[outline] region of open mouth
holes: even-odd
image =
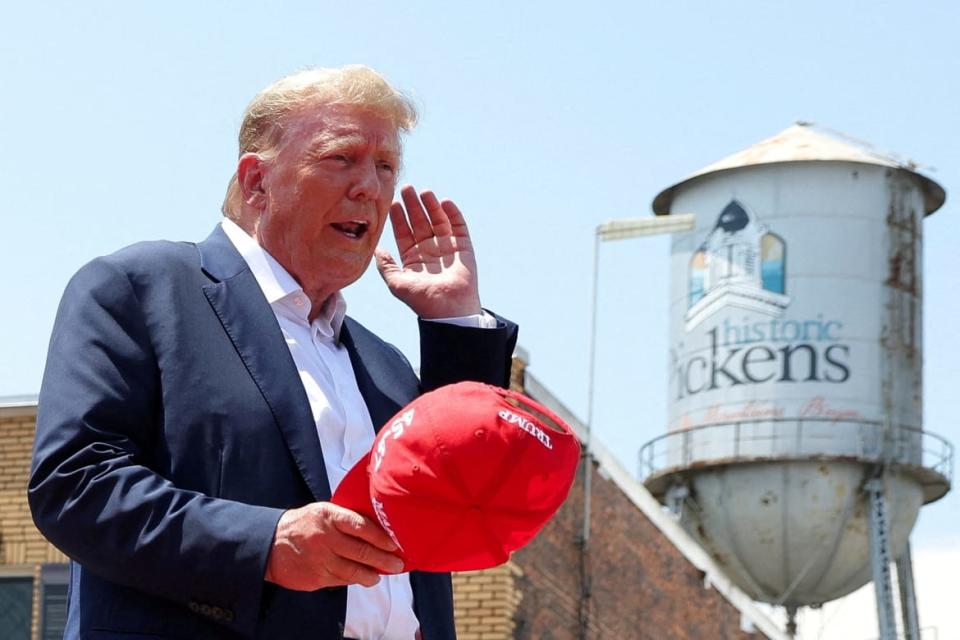
[[[361,239],[367,233],[369,225],[365,222],[361,221],[346,221],[348,222],[331,223],[331,226],[340,233],[352,239]]]

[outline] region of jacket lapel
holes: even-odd
[[[379,431],[400,409],[414,399],[419,392],[418,380],[405,363],[402,369],[397,368],[398,354],[351,318],[346,317],[340,332],[340,342],[348,352],[358,387],[368,409],[375,432]]]
[[[320,443],[308,401],[297,370],[272,310],[252,273],[219,225],[205,241],[197,245],[201,256],[201,267],[213,282],[203,286],[203,291],[248,371],[269,407],[302,476],[317,501],[330,500],[331,494]]]

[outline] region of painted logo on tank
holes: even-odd
[[[786,245],[782,238],[748,212],[744,205],[734,199],[721,212],[712,231],[691,258],[689,267],[688,310],[685,317],[687,332],[720,310],[732,306],[778,318],[790,303],[790,299],[785,293],[786,277]]]
[[[796,318],[786,314],[793,297],[787,295],[787,243],[738,200],[732,198],[719,214],[715,224],[689,261],[684,337],[671,348],[670,383],[674,402],[706,396],[686,410],[676,424],[680,428],[712,421],[771,419],[792,415],[806,417],[854,418],[857,412],[835,410],[819,393],[789,410],[777,402],[760,401],[761,392],[739,393],[736,401],[726,392],[771,384],[844,383],[851,378],[851,346],[845,341],[843,321],[817,313],[814,317]]]

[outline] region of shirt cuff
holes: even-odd
[[[473,314],[465,316],[443,318],[425,319],[426,321],[450,324],[458,326],[470,328],[493,329],[498,328],[498,323],[495,317],[483,310],[480,314]]]

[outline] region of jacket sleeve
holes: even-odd
[[[162,417],[160,376],[139,300],[125,272],[107,258],[100,258],[80,270],[67,287],[56,318],[38,404],[37,428],[28,497],[36,527],[56,546],[93,573],[111,581],[170,599],[196,612],[218,611],[212,619],[245,635],[252,635],[258,618],[265,565],[281,510],[213,498],[177,487],[145,464],[151,447],[161,446],[160,422]]]
[[[469,380],[483,382],[505,388],[509,386],[512,355],[517,341],[518,329],[516,324],[488,311],[497,321],[497,327],[489,329],[464,327],[452,324],[420,320],[421,386],[424,392],[449,384]]]

